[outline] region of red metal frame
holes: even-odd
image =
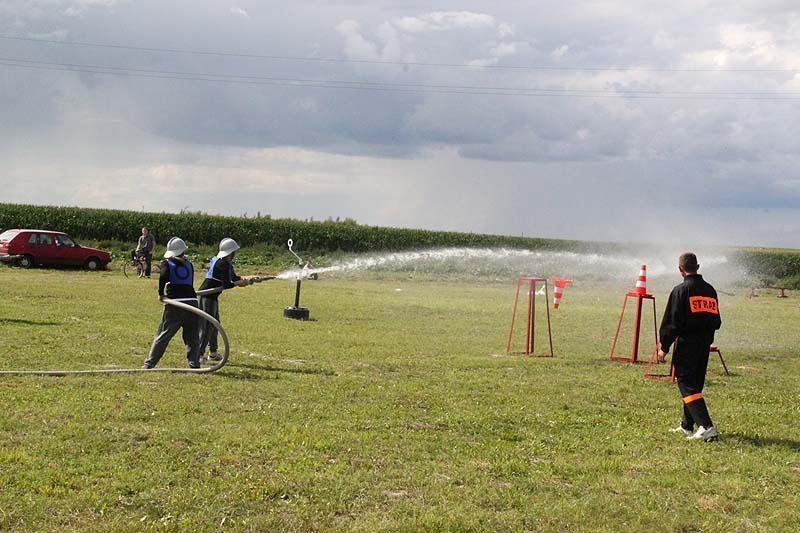
[[[657,344],[648,362],[644,375],[646,377],[653,380],[662,381],[668,377],[670,382],[675,382],[675,374],[674,363],[670,362],[670,369],[669,374],[654,374],[650,372],[650,369],[653,364],[657,362],[657,355],[659,347]],[[730,375],[720,349],[715,345],[711,345],[709,349],[710,353],[717,353],[719,357],[726,376]]]
[[[610,359],[615,361],[630,362],[634,363],[643,362],[638,360],[638,355],[641,321],[643,299],[653,300],[653,314],[654,342],[658,343],[658,336],[656,324],[656,314],[655,297],[650,294],[641,294],[634,292],[628,292],[625,296],[617,328],[611,350]],[[620,357],[614,355],[617,342],[623,319],[627,306],[628,297],[634,297],[637,299],[633,341],[632,346],[630,358]]]
[[[521,286],[528,282],[529,288],[528,293],[526,341],[524,352],[513,352],[516,354],[535,355],[535,326],[536,304],[535,295],[537,283],[542,282],[545,292],[545,306],[546,310],[548,335],[550,351],[549,355],[541,354],[542,357],[554,357],[551,328],[550,313],[550,300],[547,282],[547,278],[529,277],[519,277],[517,281],[517,285],[514,305],[512,313],[511,326],[507,346],[506,354],[511,354],[511,347],[520,291]]]
[[[730,374],[723,358],[721,350],[715,345],[711,345],[710,348],[710,352],[714,353],[714,352],[718,354],[722,365],[726,376],[729,376]]]
[[[647,364],[644,374],[644,376],[650,379],[658,381],[662,381],[668,378],[669,382],[675,382],[675,372],[674,365],[671,361],[669,372],[668,374],[655,374],[650,372],[651,367],[654,363],[658,364],[657,357],[658,351],[661,346],[657,344]]]

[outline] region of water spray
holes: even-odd
[[[309,309],[305,307],[300,307],[300,295],[302,279],[309,269],[309,263],[304,263],[303,259],[292,249],[294,243],[291,237],[287,242],[289,251],[298,259],[298,265],[300,268],[296,278],[296,289],[294,306],[285,308],[283,312],[283,317],[298,320],[308,320],[310,315]]]
[[[196,293],[199,296],[206,296],[220,293],[226,290],[230,290],[222,286],[218,286],[213,288],[201,290],[197,290]],[[249,285],[275,279],[275,276],[255,276],[246,279],[247,283]]]

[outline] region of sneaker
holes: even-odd
[[[144,369],[152,369],[153,367],[153,365],[147,362],[146,362],[142,364],[141,368]]]
[[[202,368],[199,361],[189,361],[188,364],[189,368],[196,369]]]
[[[686,437],[693,435],[693,430],[684,428],[684,427],[680,425],[677,427],[669,429],[670,434],[671,433],[683,433]]]
[[[697,440],[710,441],[715,440],[719,437],[717,430],[712,426],[707,428],[700,426],[695,433],[687,437],[687,440]]]
[[[208,358],[211,360],[216,361],[221,361],[223,358],[223,356],[216,352],[209,354]]]

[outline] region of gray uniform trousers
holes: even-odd
[[[191,363],[199,364],[199,339],[198,335],[200,318],[189,311],[172,306],[166,305],[163,311],[162,319],[145,363],[152,367],[156,365],[163,355],[172,337],[182,328],[182,336],[186,349],[187,361]],[[196,301],[188,300],[181,302],[197,308]]]

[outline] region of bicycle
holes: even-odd
[[[131,253],[131,258],[123,262],[123,273],[126,277],[135,274],[137,278],[141,278],[145,276],[146,268],[146,258],[145,253],[137,250]],[[156,264],[151,264],[151,273],[160,273],[160,267]]]

